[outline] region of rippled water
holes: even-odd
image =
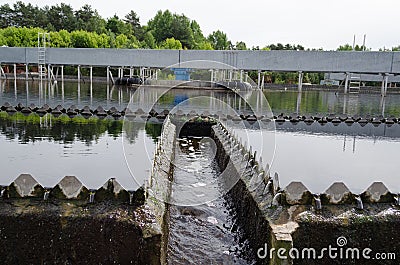
[[[240,227],[236,226],[234,218],[235,213],[229,202],[224,196],[223,190],[218,179],[220,172],[219,168],[214,159],[215,151],[210,140],[204,139],[186,138],[177,143],[173,189],[174,196],[179,196],[181,202],[185,201],[184,196],[188,197],[187,206],[170,205],[170,212],[171,216],[168,252],[168,264],[255,264],[250,257],[252,252],[242,238]],[[194,194],[206,202],[195,206],[190,197]],[[188,195],[184,187],[193,192]],[[193,190],[193,186],[198,189]]]

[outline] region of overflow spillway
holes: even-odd
[[[301,182],[292,182],[286,187],[280,187],[278,174],[272,175],[268,166],[263,167],[254,153],[249,152],[224,125],[209,117],[182,122],[182,117],[166,115],[160,137],[156,147],[151,175],[142,188],[133,193],[122,188],[114,178],[97,190],[87,188],[74,177],[64,178],[57,186],[50,188],[43,187],[29,175],[22,175],[10,185],[1,187],[1,205],[0,232],[1,240],[0,257],[4,264],[26,263],[35,259],[51,263],[62,262],[157,264],[197,264],[207,258],[213,261],[243,264],[254,262],[258,264],[330,264],[331,260],[326,256],[321,259],[298,259],[294,258],[282,259],[274,251],[270,256],[265,247],[283,250],[287,253],[292,249],[316,248],[316,255],[321,254],[320,250],[331,245],[337,247],[336,238],[346,239],[349,247],[361,249],[374,248],[373,251],[382,253],[388,250],[399,253],[397,232],[400,228],[399,196],[390,192],[383,183],[373,183],[364,193],[354,194],[342,183],[335,183],[322,194],[313,194]],[[360,264],[376,264],[364,258]],[[340,264],[355,264],[351,261],[340,260]],[[196,133],[196,137],[188,137],[191,132]],[[204,195],[213,198],[204,201]],[[14,251],[14,246],[19,246],[18,251]],[[389,261],[384,264],[397,264]]]

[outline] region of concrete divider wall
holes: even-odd
[[[159,142],[157,142],[154,158],[152,170],[149,181],[146,188],[148,196],[145,204],[155,213],[157,223],[156,224],[156,228],[162,235],[161,239],[160,260],[161,264],[167,264],[166,258],[167,252],[169,228],[169,207],[168,203],[171,192],[172,185],[173,163],[175,150],[176,130],[176,126],[171,121],[168,115],[164,122]]]
[[[223,172],[222,177],[228,185],[234,180],[238,180],[228,194],[232,199],[237,210],[238,219],[245,231],[254,250],[258,250],[267,244],[268,250],[275,249],[271,257],[268,252],[265,258],[257,259],[259,264],[367,264],[377,264],[375,259],[368,260],[362,257],[354,263],[355,259],[331,259],[328,254],[319,259],[315,258],[285,259],[280,259],[277,255],[277,250],[283,248],[287,255],[292,248],[299,250],[313,248],[319,256],[322,250],[330,246],[337,247],[337,239],[344,236],[348,242],[344,248],[357,248],[361,251],[366,248],[372,249],[374,253],[394,253],[398,256],[400,252],[398,232],[400,228],[400,197],[390,192],[382,182],[375,182],[362,194],[352,194],[344,183],[333,183],[324,194],[313,194],[300,182],[293,182],[284,188],[280,188],[278,174],[270,175],[268,164],[265,169],[261,168],[255,156],[251,153],[222,125],[218,124],[212,128],[212,133],[218,147],[217,158]],[[394,260],[386,260],[383,264],[399,264]]]
[[[170,193],[171,165],[173,159],[175,142],[175,126],[168,117],[164,123],[162,133],[156,149],[152,173],[147,184],[136,191],[127,191],[115,179],[111,179],[97,190],[87,189],[75,176],[66,176],[54,187],[49,188],[41,186],[30,174],[22,174],[18,177],[8,186],[0,186],[0,259],[2,264],[28,264],[32,263],[61,264],[166,264],[166,259],[168,232],[168,208],[165,203]]]

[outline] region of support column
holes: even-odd
[[[386,96],[387,88],[388,79],[388,75],[386,74],[382,74],[382,81],[381,92],[381,96]]]
[[[304,73],[301,71],[299,71],[298,74],[298,92],[302,92],[303,80]]]
[[[51,81],[51,66],[49,63],[47,71],[48,73],[48,81]]]
[[[61,81],[64,82],[64,67],[62,64],[61,69]]]
[[[263,73],[262,78],[261,85],[261,89],[264,89],[265,80],[265,76]]]
[[[14,75],[14,79],[18,78],[17,77],[17,69],[16,64],[13,64]]]
[[[261,83],[261,72],[262,71],[258,70],[258,89],[260,89]]]
[[[131,65],[130,67],[129,71],[130,69],[129,74],[129,78],[132,78],[133,76],[133,69]]]
[[[28,74],[29,70],[28,69],[28,62],[25,66],[25,79],[28,80]]]
[[[384,78],[385,82],[385,97],[387,93],[388,83],[388,76],[389,78],[388,74],[385,74],[385,80]]]
[[[348,92],[349,78],[349,73],[346,73],[345,76],[345,82],[344,93],[347,94]]]
[[[110,70],[110,66],[107,66],[106,72],[107,78],[107,84],[109,84],[109,83],[110,79],[109,81],[110,77],[109,72]]]
[[[243,80],[243,70],[240,70],[240,81],[242,84]]]
[[[211,83],[215,82],[214,81],[214,70],[213,69],[209,70],[211,71]]]
[[[94,67],[90,66],[90,81],[91,85],[93,81],[93,68]]]
[[[80,65],[78,65],[78,83],[80,83],[81,74],[80,71],[81,73],[80,69]]]

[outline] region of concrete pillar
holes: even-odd
[[[61,69],[61,81],[64,82],[64,67],[62,64]]]
[[[28,81],[25,82],[26,88],[26,106],[30,105],[29,104],[29,85]]]
[[[155,80],[158,80],[158,73],[159,69],[156,69],[155,74]]]
[[[110,69],[110,66],[107,66],[106,74],[107,76],[107,84],[109,84],[109,83],[110,79],[109,81],[110,77],[109,73]]]
[[[90,82],[92,85],[93,79],[93,68],[91,65],[90,70]]]
[[[62,99],[62,105],[64,105],[64,95],[65,97],[64,90],[64,83],[63,78],[61,84]]]
[[[300,113],[301,105],[301,101],[302,97],[301,99],[302,94],[299,92],[297,96],[296,107],[296,114],[299,114]]]
[[[299,71],[298,74],[298,92],[302,92],[303,79],[304,73],[301,71]]]
[[[381,111],[383,118],[385,115],[385,97],[381,97],[380,105],[381,109],[382,113]]]
[[[261,83],[261,72],[259,69],[258,74],[258,89],[260,89]]]
[[[25,67],[25,79],[28,80],[28,72],[29,72],[28,68],[28,64],[26,64]]]
[[[18,78],[17,77],[17,68],[16,64],[13,64],[14,75],[14,79]]]
[[[233,74],[231,69],[229,72],[229,81],[232,81]]]
[[[80,105],[81,99],[81,91],[80,82],[78,82],[78,105]]]
[[[381,92],[381,96],[386,96],[387,87],[387,83],[388,77],[386,74],[382,74],[382,81]]]
[[[385,79],[384,77],[385,84],[384,88],[385,86],[385,97],[387,93],[388,83],[388,76],[389,78],[388,74],[385,74]]]
[[[48,73],[48,81],[51,81],[51,66],[49,63],[47,71]]]
[[[214,70],[213,69],[209,70],[211,71],[211,84],[214,80]]]
[[[80,83],[81,74],[80,71],[80,65],[78,65],[78,83]]]
[[[133,69],[131,65],[130,67],[129,71],[130,69],[129,73],[129,77],[132,78],[133,76]]]
[[[264,87],[265,80],[265,76],[263,73],[262,78],[261,85],[261,89],[265,88]]]
[[[346,73],[345,76],[345,82],[344,93],[347,94],[348,92],[349,78],[349,73]]]
[[[240,70],[240,82],[243,82],[243,70]]]

